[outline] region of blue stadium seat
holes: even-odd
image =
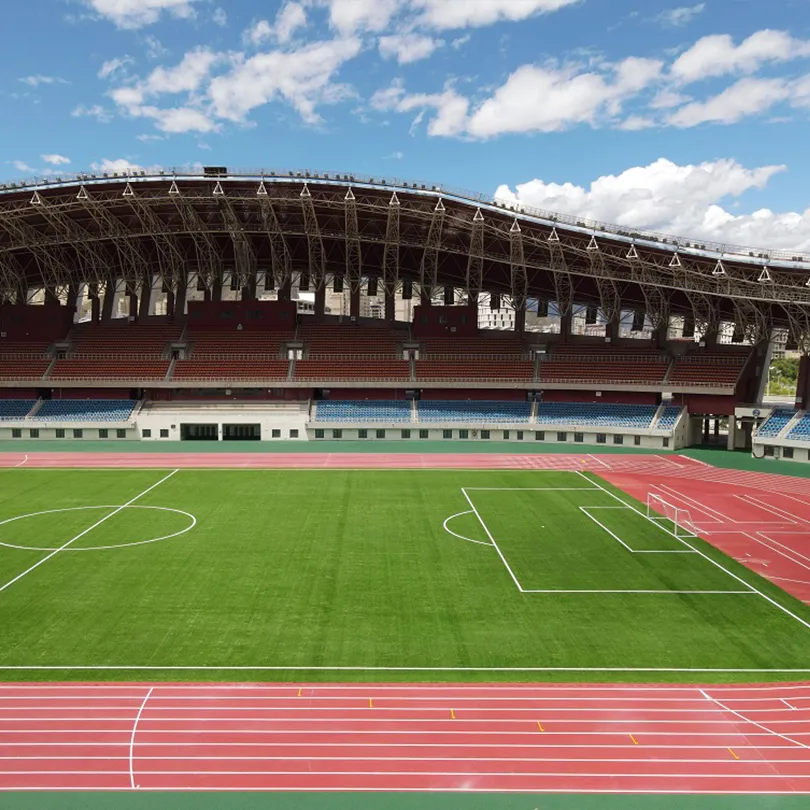
[[[598,427],[617,427],[649,429],[657,410],[657,406],[612,404],[568,403],[540,403],[538,407],[538,424]]]
[[[0,400],[0,421],[19,420],[24,419],[36,403],[36,400],[21,400],[14,399],[10,400]]]
[[[795,410],[783,409],[777,409],[772,414],[761,426],[757,434],[759,437],[766,438],[768,437],[773,438],[777,437],[795,415]]]
[[[659,430],[673,430],[681,411],[680,406],[668,406],[664,408],[661,418],[655,428]]]
[[[786,438],[791,440],[802,441],[810,441],[810,415],[806,415],[802,417],[790,431]]]
[[[315,422],[373,422],[402,423],[411,421],[411,401],[400,400],[392,401],[383,400],[377,401],[335,401],[328,400],[317,403]]]
[[[425,423],[464,422],[513,423],[528,423],[531,411],[531,404],[527,402],[513,401],[509,402],[497,401],[421,401],[418,406],[419,421]]]
[[[32,421],[67,422],[124,422],[129,420],[136,404],[133,400],[46,400],[36,414],[32,417]]]

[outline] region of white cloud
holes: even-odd
[[[152,60],[156,60],[161,58],[169,53],[168,49],[164,46],[156,36],[152,35],[148,35],[143,38],[143,40],[146,50],[147,57]]]
[[[44,154],[40,156],[44,162],[54,166],[71,164],[71,160],[64,156],[57,154]]]
[[[153,142],[166,140],[165,136],[150,134],[141,134],[136,136],[136,139],[142,142]]]
[[[688,7],[679,7],[665,11],[658,15],[657,20],[665,25],[675,27],[681,27],[688,24],[705,10],[705,3],[701,3],[694,6]]]
[[[386,111],[391,110],[404,113],[415,111],[420,111],[411,128],[411,134],[424,118],[426,110],[433,110],[434,114],[428,125],[428,135],[450,137],[463,134],[467,125],[469,110],[469,100],[462,96],[451,86],[447,86],[442,93],[430,94],[406,94],[403,85],[399,82],[394,82],[390,87],[375,93],[371,100],[371,106],[377,110]]]
[[[16,171],[23,173],[30,174],[34,174],[36,170],[23,161],[18,160],[14,160],[10,162]]]
[[[141,86],[145,95],[173,94],[196,91],[208,77],[212,69],[224,57],[206,48],[198,48],[185,54],[180,63],[173,67],[167,68],[160,66],[154,69]]]
[[[632,115],[617,125],[618,129],[626,131],[640,131],[651,128],[656,127],[656,122],[652,119],[636,115]]]
[[[89,106],[79,105],[71,111],[71,117],[90,117],[94,118],[100,123],[110,123],[113,119],[112,113],[100,105],[96,104]]]
[[[669,109],[680,106],[693,100],[689,97],[669,89],[663,89],[657,93],[655,97],[650,101],[649,107],[654,110]]]
[[[773,176],[786,170],[786,166],[774,165],[749,169],[733,160],[721,160],[695,165],[681,166],[662,158],[646,166],[632,168],[616,176],[602,176],[585,188],[571,184],[546,183],[538,179],[517,186],[514,191],[504,184],[496,191],[497,199],[616,224],[630,228],[648,229],[690,238],[767,248],[810,251],[810,211],[778,213],[765,209],[737,215],[731,213],[722,206],[730,199],[734,201],[746,192],[764,188]]]
[[[524,20],[536,15],[553,12],[580,2],[580,0],[412,0],[412,5],[420,11],[419,22],[426,26],[438,29],[449,29],[486,26],[501,21],[517,21]]]
[[[321,119],[315,108],[320,104],[335,103],[352,95],[346,86],[334,83],[333,78],[342,65],[359,54],[363,44],[357,37],[312,43],[292,51],[276,51],[258,54],[240,62],[227,73],[214,78],[210,84],[208,92],[216,117],[241,122],[251,110],[278,99],[283,99],[295,109],[306,123],[319,123]]]
[[[736,73],[752,74],[765,64],[773,62],[782,62],[810,56],[810,41],[796,39],[787,32],[767,29],[754,33],[737,46],[729,35],[715,35],[702,38],[675,60],[670,69],[671,78],[682,83],[691,83],[702,79]]]
[[[307,19],[306,12],[302,4],[298,2],[288,2],[278,11],[274,25],[263,19],[256,22],[244,33],[243,38],[247,44],[258,46],[266,40],[274,39],[282,44],[288,43],[297,30],[307,25]]]
[[[393,18],[402,8],[405,0],[321,0],[328,3],[330,11],[330,24],[345,36],[361,31],[378,32],[385,30]]]
[[[57,77],[41,75],[32,75],[26,77],[20,78],[19,81],[31,87],[37,87],[41,85],[53,85],[58,84],[63,85],[69,83],[64,79]]]
[[[384,36],[379,39],[379,49],[381,56],[385,59],[395,58],[399,64],[409,64],[430,57],[439,47],[443,46],[444,42],[429,36],[413,33]]]
[[[720,93],[702,102],[693,102],[675,111],[669,116],[667,123],[680,128],[692,127],[707,122],[726,124],[734,123],[747,116],[763,113],[779,102],[789,97],[790,91],[788,84],[780,79],[743,78]]]
[[[383,158],[385,160],[402,160],[405,156],[402,151],[396,151],[391,153]]]
[[[190,18],[195,16],[194,4],[201,0],[85,0],[85,4],[102,17],[110,21],[120,29],[137,29],[157,22],[163,13],[167,12],[178,18]]]
[[[451,47],[455,50],[459,50],[466,44],[471,40],[471,35],[467,34],[460,37],[456,38],[451,41]]]
[[[105,158],[98,162],[91,163],[91,167],[94,171],[104,173],[127,173],[137,171],[142,171],[145,169],[140,165],[132,162],[126,159],[109,159]]]
[[[225,27],[227,24],[227,13],[223,8],[219,7],[214,12],[212,16],[212,20],[217,26],[221,27]]]
[[[127,55],[126,56],[106,61],[103,63],[97,75],[102,79],[108,78],[120,72],[126,72],[126,68],[130,65],[134,63],[134,59]]]

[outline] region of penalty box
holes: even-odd
[[[647,517],[644,512],[587,478],[571,473],[571,486],[522,488],[464,487],[462,492],[517,589],[524,593],[574,593],[692,595],[732,595],[756,593],[748,585],[697,550],[688,539],[678,536],[672,525],[658,516]]]

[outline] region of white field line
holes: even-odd
[[[667,795],[703,795],[786,796],[795,797],[803,795],[810,795],[810,790],[780,790],[774,789],[753,791],[749,790],[704,790],[694,787],[687,789],[668,789],[664,787],[657,787],[653,790],[649,788],[635,789],[603,789],[599,788],[585,789],[567,788],[566,793],[581,795],[648,795],[652,793]],[[0,792],[74,792],[78,790],[85,792],[117,792],[130,791],[130,788],[114,787],[80,786],[73,784],[60,787],[21,786],[10,788],[0,787]],[[339,793],[343,792],[362,793],[380,792],[379,787],[354,786],[348,789],[343,787],[284,787],[284,793]],[[490,787],[465,787],[464,793],[484,793],[523,794],[527,793],[526,788],[509,788],[498,786],[496,790]],[[222,787],[206,787],[206,793],[256,792],[261,791],[266,792],[268,788]],[[415,793],[425,793],[428,789],[422,786],[413,788],[387,788],[385,792],[406,794]],[[186,792],[193,790],[193,786],[160,786],[160,792]],[[558,788],[531,787],[531,794],[556,794],[560,792]],[[430,786],[429,793],[458,793],[459,789],[455,787],[448,788]]]
[[[16,469],[25,465],[29,459],[28,455],[26,454],[23,459],[22,461],[15,465],[14,466]]]
[[[534,492],[541,491],[573,491],[577,492],[584,491],[598,491],[598,487],[464,487],[468,492],[479,491],[492,491],[496,492],[503,491]]]
[[[580,506],[579,509],[584,512],[587,516],[601,527],[605,531],[615,539],[631,553],[662,554],[671,554],[694,553],[688,549],[668,550],[637,550],[632,548],[628,545],[596,518],[590,514],[589,510],[602,509],[622,509],[626,507],[584,507]]]
[[[622,590],[614,589],[525,589],[523,593],[550,594],[636,594],[659,595],[739,595],[755,595],[754,590],[737,591],[727,590],[654,590],[626,589]]]
[[[448,523],[455,518],[474,513],[470,510],[454,514],[444,520],[443,527],[446,532],[457,538],[473,544],[478,544],[491,547],[493,543],[486,543],[482,541],[472,539],[461,535],[453,531],[448,527]]]
[[[725,710],[739,719],[775,736],[787,742],[794,743],[796,746],[810,750],[810,745],[802,742],[770,729],[729,707],[710,695],[704,690],[700,689],[700,693],[708,700]],[[806,736],[806,731],[798,735],[793,736]],[[783,723],[788,721],[778,721]]]
[[[129,754],[129,772],[131,784],[131,788],[136,788],[134,773],[134,754],[135,740],[138,724],[145,707],[155,687],[151,687],[148,691],[144,698],[134,722],[130,741]]]
[[[743,579],[729,570],[695,547],[682,538],[678,538],[680,542],[697,552],[701,556],[713,565],[724,572],[737,581],[741,583],[786,614],[810,630],[810,623],[801,618],[772,598],[752,586]],[[606,488],[600,486],[601,489],[619,502],[624,503],[645,518],[643,513]],[[591,481],[584,473],[578,472],[584,479]]]
[[[78,534],[58,548],[54,550],[24,571],[0,587],[0,593],[55,556],[69,547],[75,542],[89,533],[106,521],[114,516],[159,486],[180,470],[176,469],[137,495],[129,501],[103,517],[89,527]]]
[[[503,554],[468,494],[465,488],[462,486],[462,493],[484,529],[485,532],[498,554],[517,587],[520,592],[524,591],[520,583]]]
[[[736,494],[734,497],[761,510],[781,518],[782,523],[786,522],[794,525],[807,524],[808,522],[796,517],[791,513],[766,503],[751,495],[747,494]]]

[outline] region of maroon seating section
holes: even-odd
[[[671,383],[684,386],[727,387],[735,387],[748,358],[748,354],[744,352],[703,352],[676,359],[670,378]]]
[[[186,339],[191,349],[191,357],[198,359],[223,355],[248,356],[271,358],[279,358],[283,345],[293,339],[294,333],[290,331],[277,332],[249,331],[201,331],[188,332]]]
[[[407,339],[407,332],[392,330],[386,325],[374,326],[361,326],[354,324],[315,324],[301,323],[297,338],[306,345],[309,355],[335,355],[348,356],[369,355],[397,357],[400,344]]]
[[[408,361],[402,360],[369,360],[358,358],[350,360],[336,358],[332,360],[297,360],[295,368],[295,381],[336,381],[359,380],[375,381],[394,380],[405,382],[410,381],[410,365]]]
[[[117,325],[113,326],[92,324],[76,326],[71,337],[71,354],[80,357],[119,354],[124,354],[161,357],[171,341],[179,341],[182,333],[182,327],[174,324],[143,325],[135,324]]]
[[[0,338],[0,379],[11,379],[39,380],[47,370],[51,361],[45,356],[50,344],[46,341],[10,341]]]
[[[572,383],[623,383],[645,385],[659,385],[663,383],[670,361],[664,354],[653,349],[600,345],[586,346],[554,346],[550,355],[540,363],[539,378],[541,382]]]
[[[193,359],[179,360],[175,364],[172,379],[179,381],[234,381],[255,380],[283,381],[287,379],[289,364],[288,360],[264,360],[259,358],[246,360],[233,360]]]
[[[170,360],[135,360],[123,358],[106,359],[105,358],[71,358],[57,361],[49,376],[49,380],[85,380],[158,381],[165,379],[170,364]]]
[[[461,358],[457,360],[417,360],[416,365],[416,381],[452,380],[496,380],[514,382],[532,382],[534,377],[534,361],[521,360],[474,359]]]

